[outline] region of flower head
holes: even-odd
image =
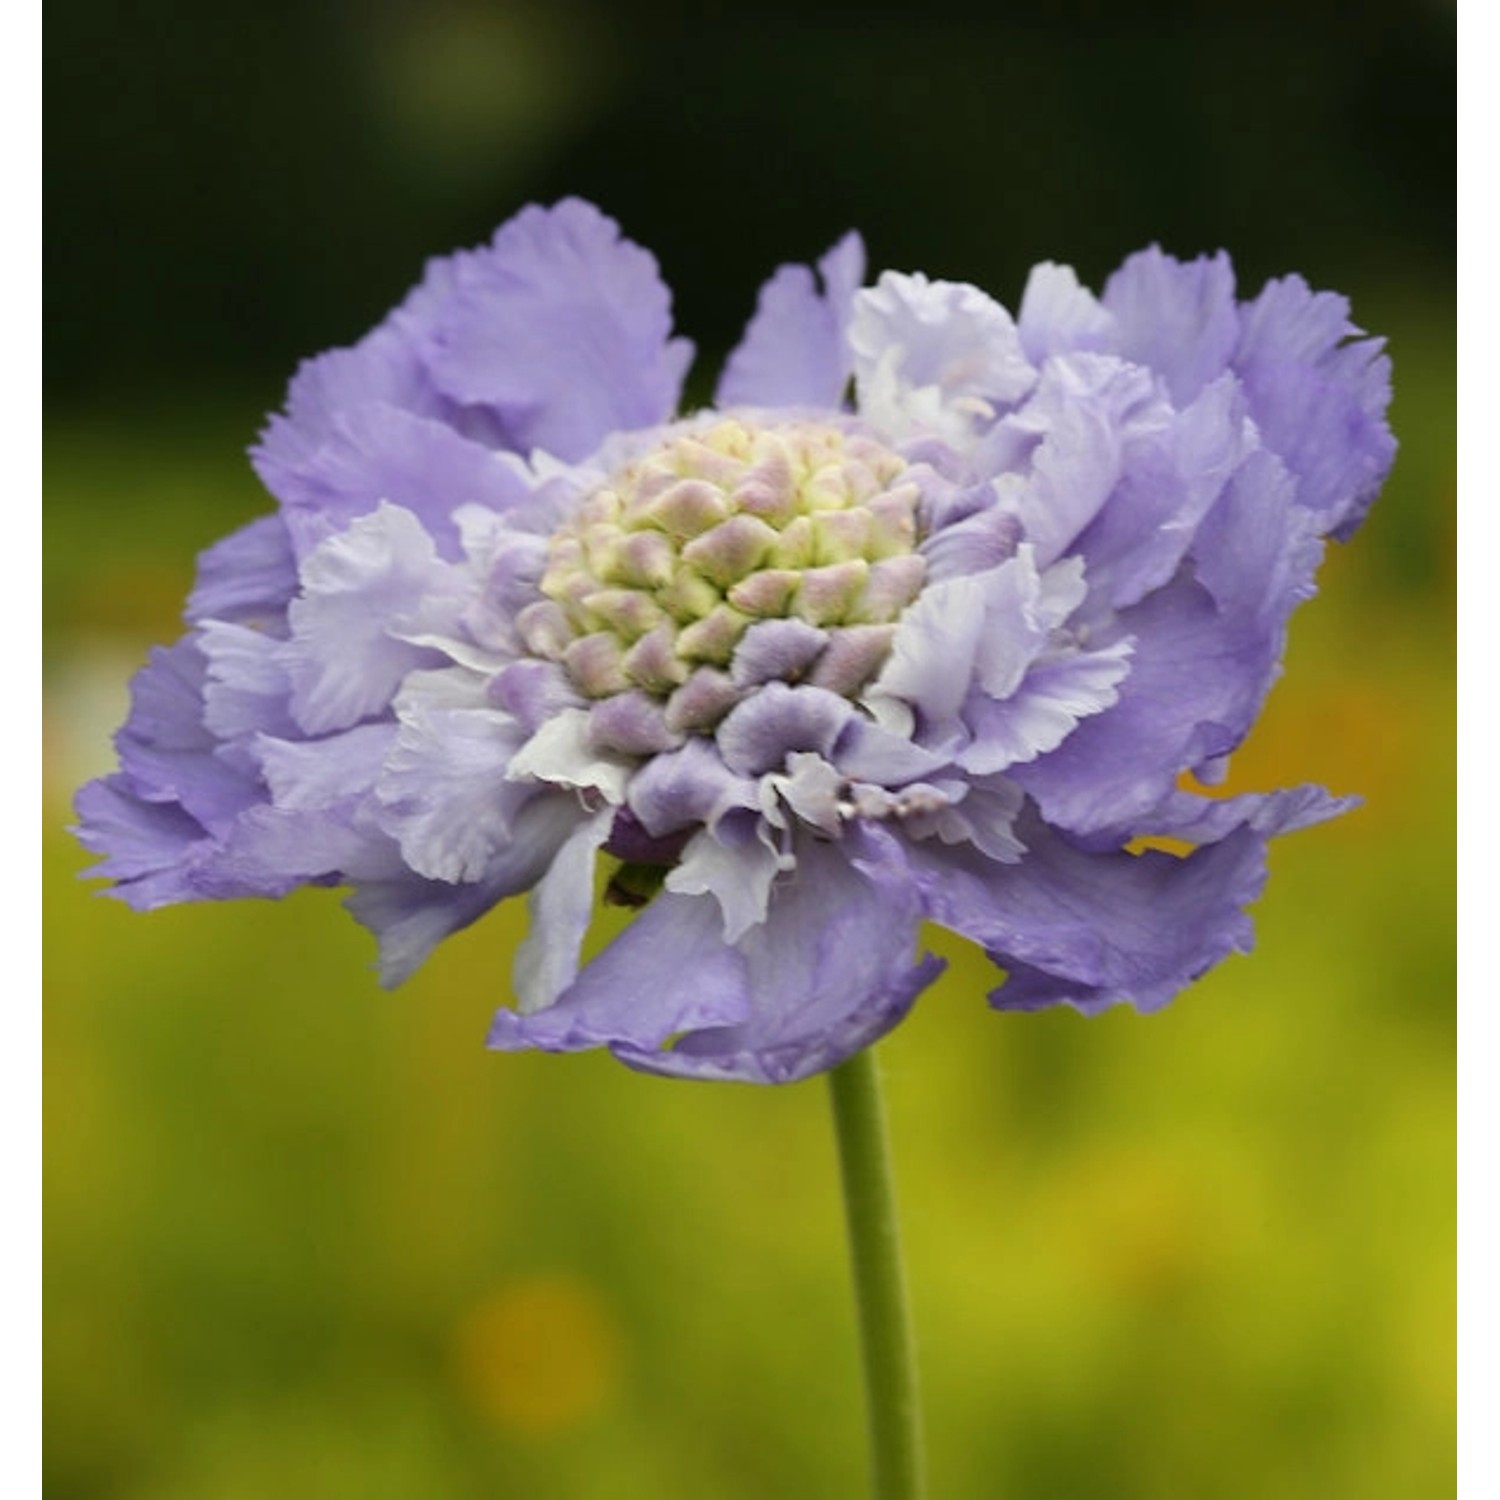
[[[1056,264],[1033,270],[1015,318],[976,287],[890,273],[863,290],[863,246],[850,234],[817,264],[778,270],[721,377],[713,410],[676,415],[691,346],[672,336],[668,293],[651,258],[587,203],[524,210],[481,249],[433,262],[408,299],[360,343],[305,363],[253,456],[279,507],[204,553],[182,641],[152,654],[119,737],[120,770],[79,793],[80,836],[134,907],[343,884],[352,913],[378,936],[383,980],[399,983],[443,937],[525,891],[531,920],[490,1044],[565,1050],[604,1045],[639,1069],[780,1082],[833,1066],[895,1025],[942,965],[915,952],[924,919],[973,938],[1005,972],[994,1006],[1158,1007],[1251,936],[1244,908],[1260,892],[1268,837],[1334,815],[1346,805],[1315,786],[1221,799],[1203,795],[1250,728],[1280,665],[1288,615],[1311,591],[1324,540],[1353,532],[1391,464],[1388,360],[1349,323],[1346,302],[1290,276],[1239,303],[1226,256],[1181,263],[1153,249],[1129,258],[1098,299]],[[579,966],[601,860],[612,899],[640,909],[608,948]]]

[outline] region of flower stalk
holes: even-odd
[[[865,1048],[828,1073],[840,1166],[867,1397],[872,1500],[919,1500],[924,1493],[921,1428],[913,1342],[900,1247],[898,1218],[880,1082],[873,1049]]]

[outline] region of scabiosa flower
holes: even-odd
[[[1346,301],[1288,276],[1240,303],[1226,255],[1182,263],[1153,248],[1129,258],[1097,299],[1059,264],[1032,271],[1015,318],[976,287],[889,272],[865,289],[863,245],[851,233],[817,264],[779,269],[720,378],[713,410],[676,415],[692,346],[675,337],[656,262],[586,202],[522,211],[483,248],[432,262],[409,298],[361,342],[304,364],[253,456],[279,507],[204,553],[182,641],[151,656],[118,739],[120,770],[79,793],[80,833],[119,897],[137,908],[338,884],[379,943],[382,980],[402,981],[443,937],[526,891],[530,926],[489,1039],[495,1048],[609,1048],[630,1066],[669,1074],[781,1082],[832,1067],[896,1025],[942,964],[916,953],[924,919],[973,939],[1004,972],[997,1008],[1158,1006],[1252,936],[1244,908],[1261,890],[1266,840],[1345,807],[1316,786],[1215,799],[1195,789],[1219,778],[1278,673],[1288,615],[1310,593],[1325,539],[1355,530],[1391,465],[1388,360],[1350,324]],[[601,955],[579,966],[601,863],[612,899],[640,908]]]

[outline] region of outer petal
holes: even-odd
[[[124,776],[117,774],[84,785],[74,801],[81,824],[74,830],[81,843],[92,852],[105,856],[87,875],[115,882],[104,893],[138,910],[149,910],[178,902],[203,899],[205,894],[192,883],[191,874],[200,858],[211,854],[215,844],[199,823],[174,802],[147,802],[135,793]]]
[[[1228,373],[1206,387],[1190,406],[1124,446],[1119,481],[1103,506],[1072,545],[1086,561],[1092,613],[1105,613],[1137,603],[1149,592],[1167,583],[1184,557],[1205,514],[1222,493],[1231,476],[1259,444],[1238,381]]]
[[[360,923],[377,935],[380,945],[380,976],[382,985],[393,988],[411,975],[443,938],[472,923],[503,899],[531,888],[544,876],[565,841],[585,815],[571,795],[537,795],[517,815],[502,861],[495,863],[484,881],[460,884],[425,880],[411,873],[393,878],[356,878],[345,905]]]
[[[659,424],[675,410],[692,347],[671,337],[670,297],[651,254],[621,237],[618,225],[585,202],[570,198],[549,209],[528,207],[503,226],[489,246],[435,265],[421,294],[408,303],[405,322],[438,389],[457,402],[493,410],[512,447],[523,452],[538,447],[572,462],[589,455],[611,431]]]
[[[1293,505],[1293,481],[1271,456],[1260,452],[1240,469],[1199,531],[1192,555],[1199,577],[1184,573],[1120,615],[1117,623],[1095,637],[1100,646],[1127,635],[1135,640],[1129,675],[1120,685],[1118,703],[1081,723],[1053,752],[1014,770],[1014,777],[1039,803],[1048,821],[1103,847],[1126,840],[1154,806],[1171,794],[1177,773],[1233,751],[1247,732],[1279,668],[1287,618],[1295,604],[1308,596],[1321,550],[1312,516]]]
[[[201,627],[197,640],[208,669],[202,691],[202,721],[210,733],[223,742],[264,732],[286,737],[296,733],[288,703],[291,687],[282,659],[283,643],[261,631],[245,625],[208,621]]]
[[[1021,433],[1040,433],[1042,440],[1031,455],[1025,488],[1013,499],[1002,497],[1001,508],[1014,514],[1020,523],[1022,538],[1035,546],[1038,565],[1045,567],[1063,555],[1111,498],[1134,456],[1158,441],[1171,423],[1172,413],[1148,371],[1105,356],[1079,354],[1050,361],[1031,400],[1005,424]]]
[[[277,514],[258,518],[206,550],[199,556],[197,579],[185,612],[190,621],[213,619],[263,626],[283,623],[286,606],[295,593],[298,585],[295,559],[285,523]]]
[[[409,340],[387,321],[350,348],[335,349],[303,362],[289,385],[285,413],[273,415],[252,454],[255,467],[272,492],[278,491],[277,477],[294,473],[317,454],[344,415],[365,407],[392,408],[427,416],[441,415],[442,403],[421,367]]]
[[[301,556],[385,500],[416,514],[444,557],[455,560],[463,554],[454,512],[467,503],[500,512],[525,501],[531,492],[524,468],[511,454],[497,453],[439,421],[373,403],[336,416],[318,448],[293,466],[261,461],[262,478],[282,503],[285,522]]]
[[[818,262],[821,292],[809,267],[783,264],[761,289],[755,313],[740,344],[729,356],[715,396],[718,405],[786,406],[803,405],[827,408],[840,407],[853,369],[853,359],[847,337],[854,296],[865,275],[865,250],[858,233],[847,234]]]
[[[180,805],[207,833],[222,833],[262,795],[248,760],[225,750],[204,724],[208,669],[198,633],[169,648],[157,648],[131,684],[132,710],[115,739],[124,778],[120,785],[145,802]]]
[[[496,1013],[487,1044],[503,1051],[536,1047],[551,1051],[571,1051],[618,1043],[651,1050],[682,1030],[730,1025],[744,1018],[749,1006],[748,967],[743,956],[723,942],[721,910],[711,897],[663,893],[578,976],[553,1005],[527,1016],[505,1008]]]
[[[1033,817],[1017,829],[1028,851],[1018,864],[996,865],[966,846],[943,847],[932,840],[908,849],[908,859],[922,890],[927,916],[981,943],[995,961],[1010,970],[1010,979],[991,999],[999,1008],[1034,1008],[1064,1002],[1092,1011],[1124,1000],[1142,1009],[1156,1009],[1232,951],[1249,949],[1253,930],[1242,908],[1259,894],[1265,876],[1263,835],[1247,825],[1182,860],[1162,852],[1089,854],[1070,847]]]
[[[799,845],[797,871],[775,889],[766,923],[748,932],[738,945],[748,983],[750,1015],[740,1024],[690,1031],[671,1051],[658,1051],[634,1039],[615,1043],[615,1054],[633,1068],[678,1076],[783,1084],[832,1067],[882,1036],[903,1018],[918,993],[934,980],[944,964],[931,956],[912,964],[919,910],[916,890],[901,867],[893,839],[879,830],[855,830],[839,845],[807,839]],[[675,977],[674,992],[692,991],[693,975],[686,968]]]
[[[1298,502],[1318,514],[1322,529],[1343,540],[1357,527],[1388,474],[1397,446],[1384,420],[1390,397],[1390,361],[1382,354],[1383,340],[1352,338],[1360,332],[1349,320],[1346,300],[1334,294],[1312,292],[1302,278],[1293,276],[1268,283],[1258,298],[1241,309],[1242,334],[1234,362],[1249,395],[1251,409],[1267,446],[1282,458],[1299,479]]]
[[[1108,281],[1102,302],[1117,321],[1120,354],[1132,362],[1147,365],[1163,377],[1176,404],[1183,407],[1226,369],[1238,343],[1239,329],[1233,269],[1226,253],[1181,263],[1155,247],[1129,257]]]
[[[267,735],[256,736],[255,751],[275,806],[292,811],[308,812],[323,809],[371,791],[396,739],[397,729],[393,723],[362,725],[318,740],[292,742]]]
[[[1073,268],[1044,261],[1031,269],[1020,305],[1017,324],[1023,348],[1033,364],[1040,366],[1050,356],[1084,351],[1113,352],[1116,339],[1114,318],[1080,282]]]
[[[1318,785],[1306,784],[1269,793],[1248,793],[1226,798],[1208,798],[1189,793],[1178,793],[1153,814],[1150,826],[1141,832],[1168,836],[1197,844],[1218,842],[1243,825],[1268,838],[1325,822],[1359,806],[1358,797],[1335,797]]]

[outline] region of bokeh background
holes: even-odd
[[[1125,253],[1155,239],[1178,254],[1229,247],[1246,291],[1291,268],[1351,295],[1363,326],[1390,336],[1401,452],[1387,495],[1295,625],[1289,671],[1234,770],[1237,787],[1317,779],[1367,798],[1358,813],[1277,847],[1254,956],[1232,960],[1158,1017],[990,1014],[980,965],[965,954],[884,1048],[938,1497],[1424,1498],[1452,1492],[1452,485],[1453,481],[1452,8],[1441,3],[846,6],[776,0],[716,9],[583,0],[55,1],[47,57],[46,1462],[53,1500],[264,1500],[855,1496],[863,1473],[862,1413],[834,1168],[820,1081],[780,1090],[664,1083],[607,1061],[490,1055],[480,1045],[520,923],[508,910],[453,940],[399,993],[376,988],[370,943],[324,891],[281,902],[134,914],[91,895],[66,827],[72,788],[107,767],[128,673],[175,629],[197,550],[267,505],[242,455],[299,357],[356,337],[407,289],[427,255],[479,241],[525,201],[588,195],[658,255],[700,356],[700,398],[774,263],[814,257],[850,225],[864,230],[874,264],[975,281],[1013,305],[1032,261],[1067,259],[1096,287]]]

